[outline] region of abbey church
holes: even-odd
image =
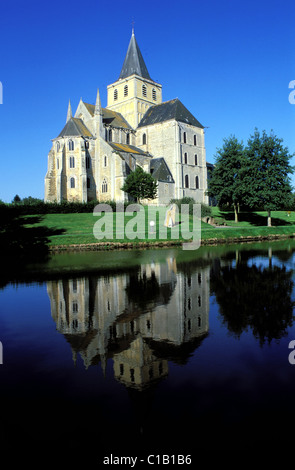
[[[177,98],[162,103],[162,86],[151,78],[141,53],[133,31],[121,72],[117,81],[107,87],[107,107],[102,109],[99,91],[97,92],[95,105],[86,103],[81,98],[74,116],[69,102],[66,124],[57,137],[52,140],[53,144],[48,156],[48,168],[45,180],[45,201],[50,202],[66,200],[84,202],[95,200],[102,202],[112,200],[119,202],[128,201],[128,195],[121,190],[126,177],[139,166],[152,175],[158,182],[157,198],[149,202],[153,204],[168,204],[172,198],[192,197],[197,202],[209,203],[205,193],[207,186],[207,172],[204,133],[204,127]]]

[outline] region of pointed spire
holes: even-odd
[[[131,38],[121,72],[119,78],[120,79],[126,78],[134,74],[136,74],[144,78],[151,80],[151,78],[149,74],[143,58],[135,37],[134,28],[132,28],[132,34]]]
[[[70,100],[69,101],[68,109],[67,113],[67,117],[66,122],[68,122],[72,117],[72,112]]]
[[[99,89],[97,89],[97,94],[95,108],[94,114],[96,115],[100,115],[102,114],[101,103]]]

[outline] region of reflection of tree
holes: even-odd
[[[2,264],[6,268],[1,270],[0,277],[0,286],[4,285],[10,280],[14,280],[19,277],[22,273],[28,278],[26,266],[29,263],[46,261],[48,253],[49,237],[53,235],[63,233],[63,229],[55,229],[39,225],[42,220],[42,216],[34,216],[22,215],[18,211],[17,207],[11,207],[4,204],[0,204],[0,253]]]
[[[259,341],[261,345],[274,339],[279,339],[285,335],[287,327],[291,326],[293,321],[293,316],[292,312],[295,304],[291,299],[291,294],[293,286],[292,273],[286,271],[286,269],[275,266],[271,268],[266,268],[254,266],[250,267],[240,263],[236,268],[228,267],[222,267],[219,271],[215,270],[211,272],[211,288],[216,297],[224,323],[226,324],[229,330],[239,337],[243,331],[245,331],[250,327],[254,335]]]

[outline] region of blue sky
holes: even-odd
[[[224,0],[144,1],[60,0],[43,1],[31,0],[2,0],[0,6],[0,80],[3,86],[3,102],[0,106],[0,199],[9,203],[16,194],[43,198],[48,153],[51,147],[51,140],[57,136],[64,126],[69,98],[74,112],[81,96],[88,103],[95,103],[96,89],[100,89],[102,106],[106,106],[107,86],[118,79],[131,36],[132,22],[135,21],[135,34],[151,77],[163,85],[163,101],[178,97],[206,128],[207,161],[214,162],[215,149],[222,146],[224,138],[234,135],[245,143],[256,127],[260,130],[273,131],[282,138],[291,153],[295,153],[295,106],[289,103],[289,82],[295,79],[295,0]]]

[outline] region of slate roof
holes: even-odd
[[[92,133],[89,130],[81,119],[71,117],[67,122],[63,129],[58,136],[59,137],[69,137],[78,136],[89,137],[93,137]]]
[[[140,50],[133,31],[131,38],[121,72],[119,78],[119,79],[123,79],[128,77],[134,74],[136,74],[144,78],[151,80],[151,79],[146,66]]]
[[[102,108],[102,111],[103,123],[111,125],[113,127],[118,128],[133,129],[130,125],[120,113],[110,110],[106,108]],[[92,116],[94,116],[95,107],[96,106],[91,104],[83,102],[85,103],[84,104],[87,109]]]
[[[177,99],[171,100],[158,105],[152,106],[145,114],[137,127],[142,127],[166,121],[174,119],[174,120],[188,124],[200,128],[205,128],[188,110],[181,102],[178,98]]]
[[[160,157],[161,158],[153,158],[150,162],[150,170],[152,175],[155,180],[162,182],[169,182],[174,183],[174,180],[169,168],[164,158]]]
[[[132,129],[130,125],[120,113],[104,108],[102,108],[103,118],[103,123],[111,125],[113,127],[119,128]]]
[[[115,150],[119,152],[123,152],[130,153],[134,154],[134,156],[139,155],[150,156],[150,154],[137,147],[131,145],[118,143],[108,142],[109,145]]]

